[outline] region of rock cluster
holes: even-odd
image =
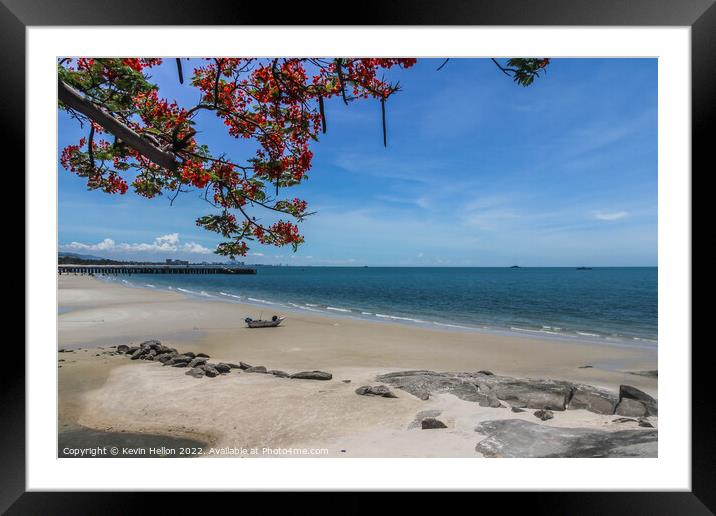
[[[501,402],[507,403],[513,410],[526,408],[539,410],[562,411],[569,409],[583,409],[600,414],[636,417],[658,416],[657,400],[635,387],[622,385],[618,394],[597,387],[565,381],[542,379],[522,379],[496,375],[488,371],[470,372],[438,372],[426,370],[415,370],[389,373],[376,376],[377,380],[405,391],[426,401],[432,393],[447,392],[467,401],[477,402],[482,406],[495,408],[503,406]]]
[[[238,364],[221,362],[217,363],[208,362],[210,356],[204,353],[198,353],[188,352],[180,353],[174,348],[164,346],[159,340],[149,340],[136,345],[120,345],[116,347],[117,354],[124,354],[132,360],[143,360],[159,362],[164,366],[188,369],[185,374],[196,378],[208,377],[212,378],[230,373],[233,369],[238,372],[271,374],[277,377],[286,378],[322,380],[332,380],[332,374],[321,371],[305,371],[292,374],[278,370],[269,370],[264,366],[253,366],[242,361]]]

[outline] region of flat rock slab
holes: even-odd
[[[531,458],[557,458],[576,457],[580,458],[603,457],[658,457],[657,447],[658,431],[649,429],[609,431],[584,428],[565,428],[553,427],[516,419],[484,421],[474,430],[488,437],[478,443],[475,449],[486,457]]]
[[[657,400],[645,393],[633,387],[621,385],[619,394],[597,387],[560,380],[525,378],[518,378],[496,375],[489,371],[467,372],[438,372],[427,370],[414,370],[388,373],[376,376],[377,380],[407,392],[426,401],[432,394],[448,393],[466,401],[477,402],[481,407],[501,407],[500,401],[506,402],[510,407],[543,410],[563,411],[567,409],[583,409],[595,413],[608,415],[613,414],[638,417],[646,415],[657,416]]]
[[[633,375],[642,376],[647,377],[658,378],[658,370],[648,370],[644,371],[629,371],[626,373]]]
[[[578,384],[573,387],[572,396],[568,405],[568,409],[582,409],[601,414],[614,414],[617,405],[619,400],[617,395],[607,390],[580,384]]]
[[[290,375],[290,378],[295,379],[299,379],[326,380],[332,380],[332,374],[327,372],[319,371],[303,371]]]
[[[623,416],[640,417],[647,416],[649,412],[646,406],[640,401],[623,397],[615,409],[615,414]]]
[[[488,371],[474,372],[438,372],[422,370],[389,373],[377,376],[377,380],[392,385],[424,400],[429,398],[430,394],[446,392],[454,395],[463,400],[481,403],[482,406],[497,407],[496,399],[507,401],[510,405],[538,409],[564,410],[571,396],[573,386],[569,382],[535,379],[520,379],[495,375]]]

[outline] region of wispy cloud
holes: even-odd
[[[214,251],[195,242],[180,243],[179,233],[172,233],[156,237],[152,243],[118,243],[108,237],[97,243],[84,243],[74,241],[68,244],[60,245],[60,249],[64,251],[87,251],[124,252],[181,252],[195,254],[210,254]]]
[[[597,220],[610,221],[615,221],[625,218],[630,214],[626,211],[619,211],[611,212],[595,211],[594,216]]]
[[[352,173],[365,174],[378,177],[384,180],[390,179],[414,183],[430,183],[434,182],[435,169],[439,169],[440,161],[426,158],[419,161],[408,162],[396,156],[390,157],[370,155],[352,152],[343,152],[334,159],[334,164],[342,169]]]

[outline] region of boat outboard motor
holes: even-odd
[[[275,316],[272,316],[272,321],[274,321],[274,322],[278,320],[278,316],[277,315],[273,315]]]
[[[250,323],[252,320],[252,318],[248,317],[246,317],[245,320],[246,323]]]

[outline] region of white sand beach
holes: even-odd
[[[657,378],[628,373],[657,369],[655,349],[572,342],[485,333],[446,331],[320,315],[289,313],[283,325],[272,329],[247,329],[243,319],[257,307],[225,302],[193,300],[178,293],[127,287],[85,276],[61,276],[59,280],[59,348],[74,351],[58,353],[59,431],[82,427],[90,429],[198,438],[217,448],[316,448],[325,456],[358,457],[480,457],[474,446],[484,437],[474,429],[480,422],[501,419],[518,419],[546,426],[611,430],[639,429],[635,422],[615,423],[617,416],[593,413],[582,409],[554,412],[554,418],[541,422],[530,409],[514,414],[507,404],[499,408],[483,407],[448,393],[437,393],[424,400],[391,385],[395,398],[356,395],[359,386],[382,384],[374,379],[380,373],[419,369],[435,371],[486,371],[517,378],[543,378],[582,383],[617,392],[621,384],[631,385],[657,398]],[[246,363],[289,372],[320,370],[333,374],[331,381],[301,380],[235,370],[215,378],[195,378],[185,374],[186,370],[112,353],[119,344],[136,344],[154,338],[182,353],[188,351],[210,355],[212,362]],[[426,431],[414,425],[418,412],[433,410],[448,428]],[[649,417],[649,422],[657,428],[657,417]]]

